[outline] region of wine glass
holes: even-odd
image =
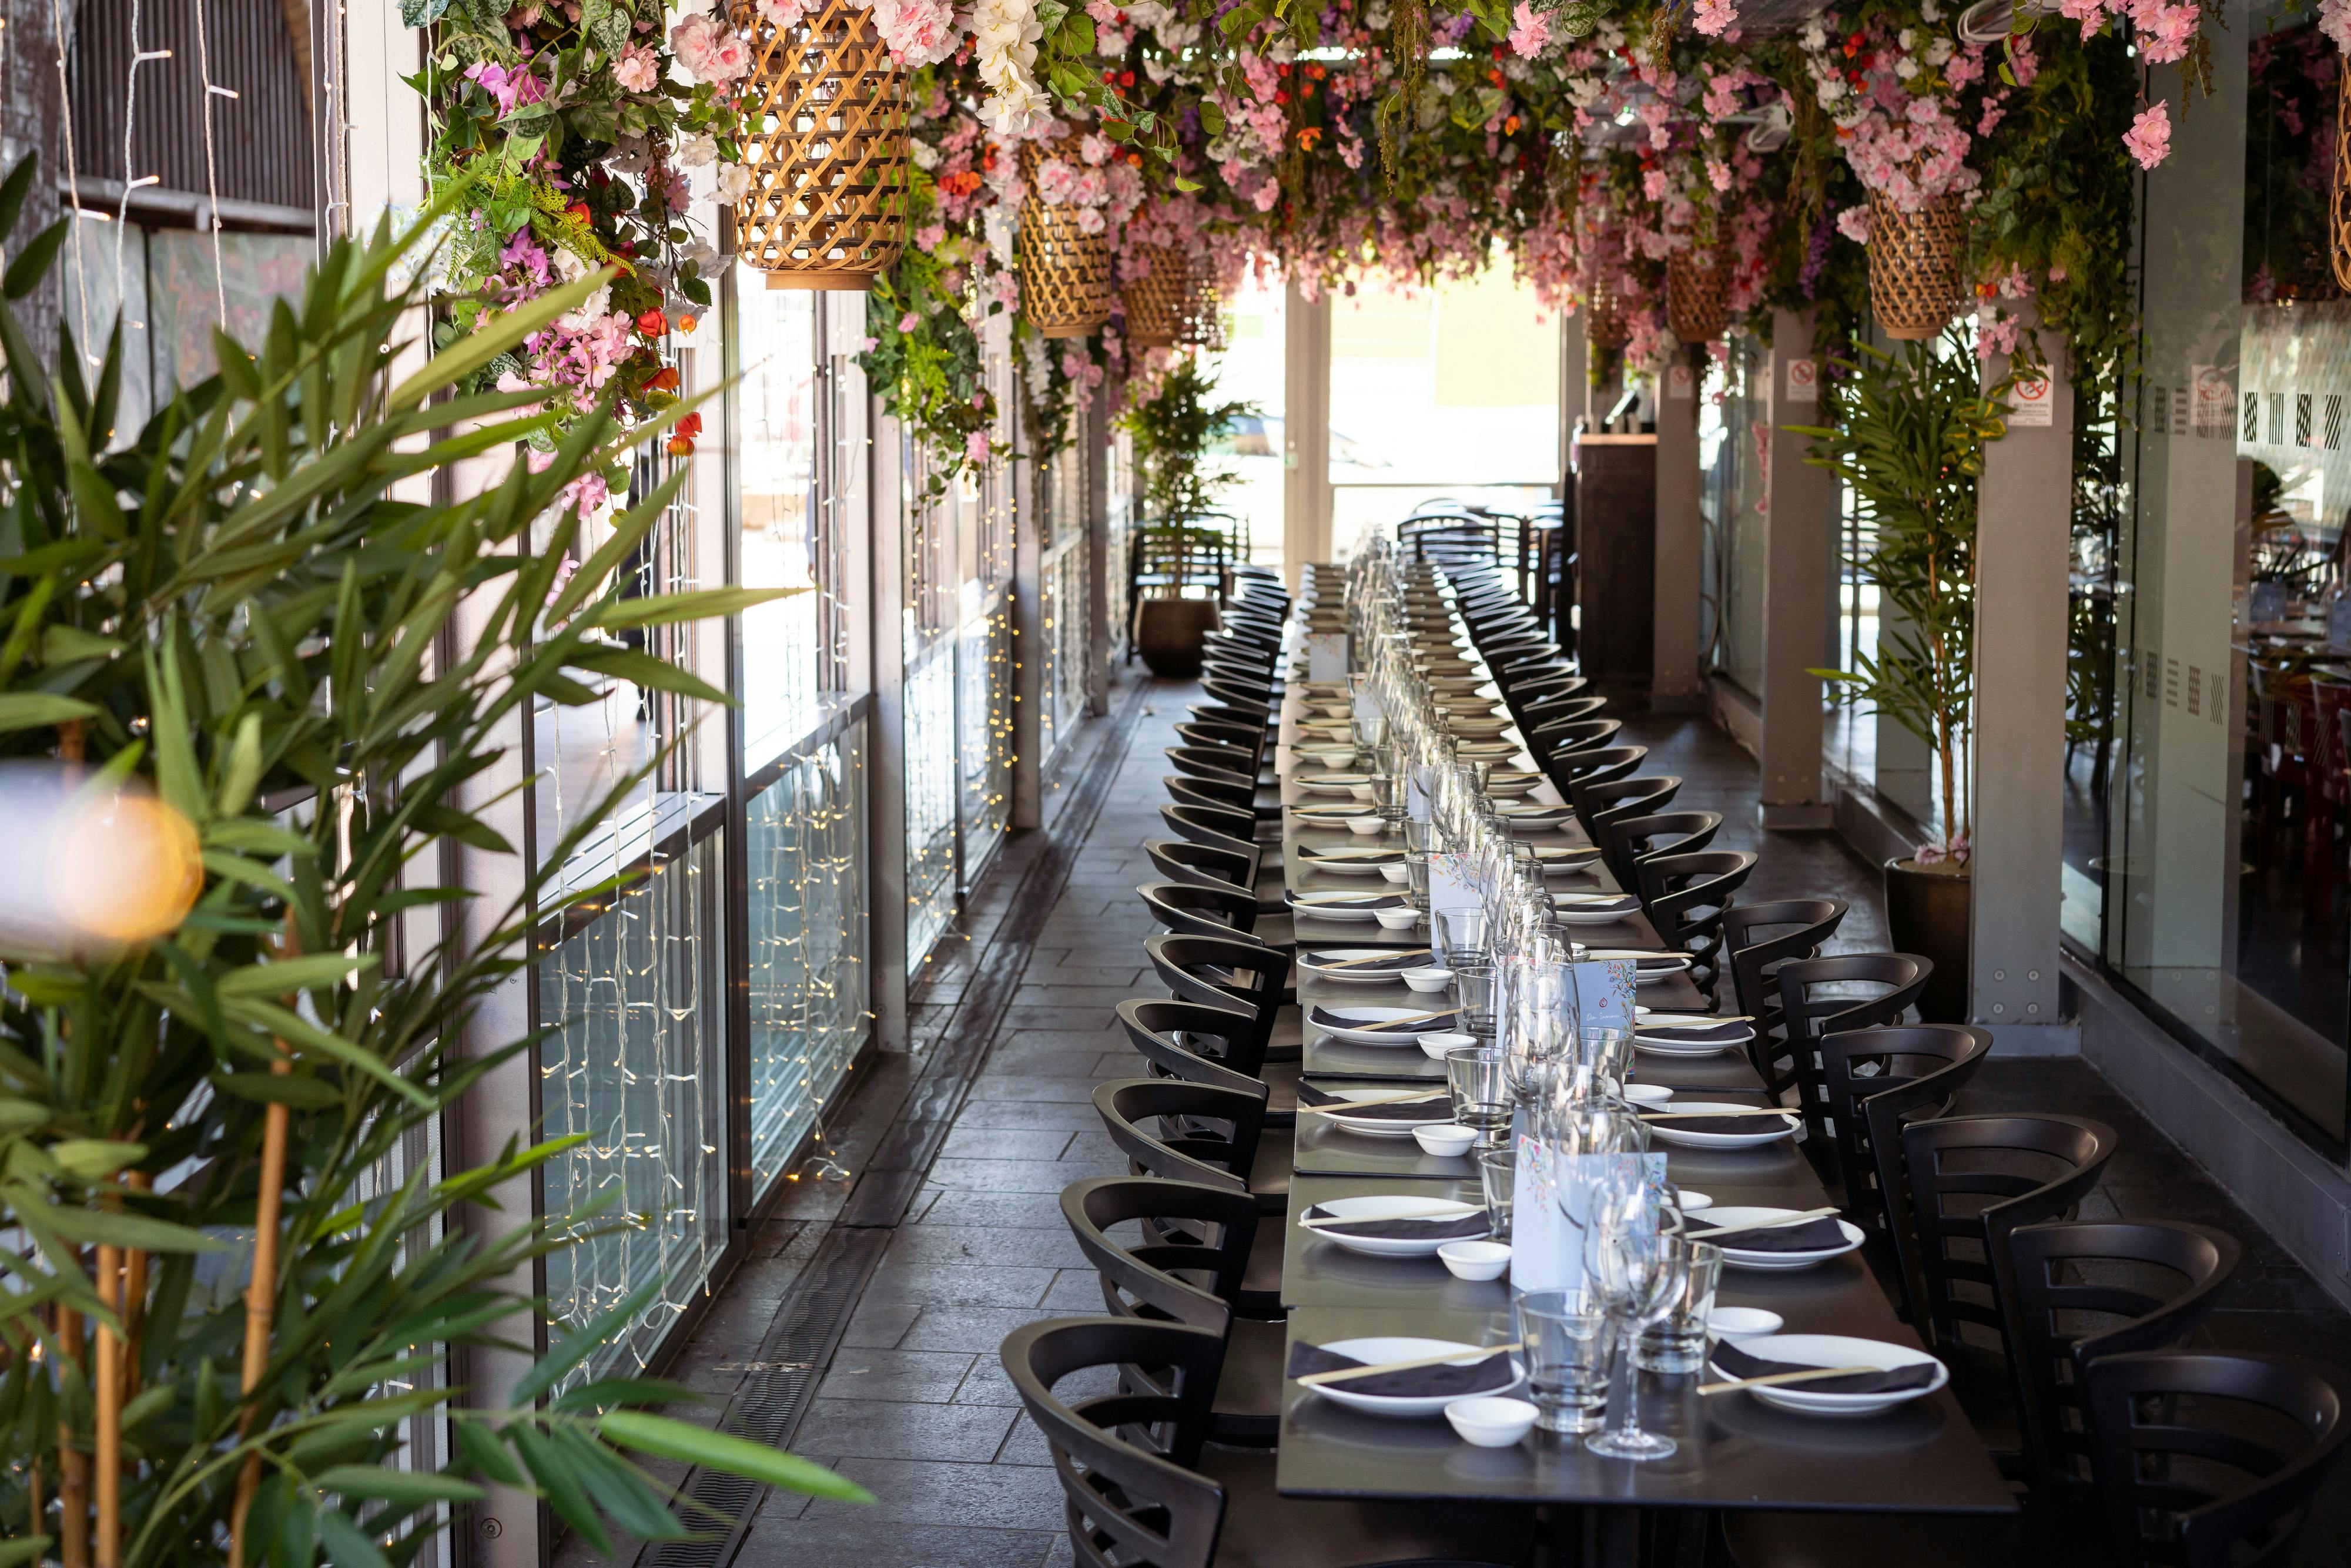
[[[1686,1284],[1687,1251],[1664,1244],[1667,1217],[1638,1177],[1594,1184],[1584,1234],[1585,1277],[1596,1302],[1615,1325],[1619,1370],[1613,1392],[1612,1419],[1604,1431],[1586,1440],[1591,1452],[1641,1461],[1670,1456],[1678,1447],[1673,1438],[1644,1431],[1640,1426],[1635,1352],[1642,1331],[1667,1315]]]

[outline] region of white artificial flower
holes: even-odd
[[[935,147],[928,143],[917,141],[913,146],[912,158],[917,168],[926,172],[933,170],[937,166],[940,155]]]
[[[568,284],[585,277],[590,269],[587,262],[565,246],[556,246],[551,247],[551,262],[558,277],[561,282]]]
[[[681,167],[696,168],[705,166],[716,161],[717,153],[716,140],[711,135],[696,133],[684,136],[678,143],[675,158]]]
[[[719,166],[716,172],[716,183],[720,200],[730,204],[739,203],[747,195],[751,182],[750,169],[740,163],[728,163]]]
[[[1897,60],[1894,68],[1896,77],[1907,81],[1917,77],[1920,68],[1915,60],[1907,57]]]
[[[1917,47],[1917,36],[1914,28],[1905,27],[1896,34],[1896,46],[1906,52],[1915,50]]]
[[[1800,36],[1802,46],[1809,50],[1819,50],[1826,45],[1826,32],[1816,19],[1806,23]]]

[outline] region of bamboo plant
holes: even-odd
[[[1968,859],[1971,828],[1968,779],[1972,717],[1977,493],[1986,443],[2002,434],[2005,403],[1982,389],[1972,346],[1954,329],[1939,341],[1910,342],[1893,354],[1857,342],[1858,359],[1837,362],[1848,374],[1838,392],[1834,427],[1788,427],[1814,442],[1808,461],[1833,473],[1848,487],[1870,548],[1847,564],[1877,589],[1881,611],[1899,612],[1899,626],[1882,619],[1876,653],[1856,653],[1855,671],[1814,669],[1847,704],[1870,706],[1917,737],[1930,749],[1942,833],[1917,850],[1917,864],[1960,870]]]
[[[565,486],[622,457],[692,404],[626,431],[602,408],[568,424],[543,467],[518,462],[443,506],[408,501],[461,461],[506,455],[558,423],[537,391],[453,396],[453,387],[597,287],[594,276],[504,314],[413,371],[394,370],[423,318],[419,271],[434,212],[407,232],[334,243],[256,346],[216,336],[219,374],[171,399],[137,432],[117,430],[125,355],[119,324],[92,363],[68,332],[55,370],[36,361],[11,308],[0,302],[0,757],[91,798],[148,799],[187,841],[184,915],[144,941],[9,936],[0,1021],[0,1564],[402,1564],[496,1481],[541,1499],[590,1545],[689,1531],[631,1454],[713,1467],[797,1490],[862,1498],[853,1486],[788,1454],[657,1414],[682,1391],[646,1378],[580,1379],[583,1359],[646,1304],[641,1296],[552,1345],[505,1402],[486,1408],[447,1384],[453,1349],[529,1343],[544,1304],[514,1288],[536,1260],[632,1217],[589,1209],[485,1238],[464,1224],[469,1207],[518,1201],[533,1171],[573,1142],[512,1143],[483,1167],[386,1181],[397,1148],[530,1040],[484,1054],[455,1047],[486,996],[527,963],[535,924],[610,887],[565,894],[553,879],[574,847],[645,777],[619,780],[521,880],[516,902],[460,922],[440,916],[475,895],[426,875],[454,845],[493,858],[517,851],[462,800],[537,702],[590,703],[592,676],[724,702],[694,675],[622,644],[630,630],[733,612],[768,595],[730,588],[622,599],[615,578],[670,502],[678,476],[619,512],[592,549]],[[63,223],[16,247],[0,294],[22,300],[57,257]],[[455,1458],[421,1469],[401,1448],[404,1422],[445,1419]],[[28,159],[0,187],[0,242],[7,242],[35,173]]]

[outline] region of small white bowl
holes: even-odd
[[[1458,1156],[1466,1154],[1477,1137],[1476,1129],[1446,1123],[1434,1123],[1414,1126],[1411,1134],[1423,1151],[1435,1156]]]
[[[1681,1187],[1678,1193],[1679,1206],[1685,1213],[1704,1210],[1711,1207],[1715,1200],[1708,1194]]]
[[[1781,1315],[1762,1309],[1733,1306],[1716,1306],[1709,1314],[1707,1330],[1708,1338],[1729,1340],[1735,1343],[1744,1340],[1778,1333],[1785,1324]]]
[[[1387,831],[1387,823],[1376,815],[1346,819],[1346,825],[1351,832],[1359,836],[1374,836]]]
[[[1514,1446],[1531,1430],[1538,1414],[1536,1406],[1528,1401],[1510,1397],[1475,1396],[1455,1400],[1443,1407],[1447,1420],[1464,1441],[1481,1448],[1498,1448]]]
[[[1434,994],[1443,992],[1453,977],[1453,971],[1444,967],[1422,967],[1400,971],[1400,977],[1408,988],[1416,992]]]
[[[1465,1281],[1486,1281],[1499,1278],[1509,1266],[1511,1255],[1510,1244],[1499,1241],[1469,1239],[1449,1242],[1439,1248],[1437,1255],[1451,1274]]]
[[[1623,1086],[1622,1092],[1625,1098],[1635,1105],[1646,1106],[1663,1105],[1672,1100],[1673,1089],[1663,1085],[1645,1084],[1627,1084]]]
[[[1369,783],[1356,785],[1350,785],[1348,793],[1356,801],[1368,802],[1374,799],[1374,789]]]
[[[1382,864],[1377,868],[1384,880],[1392,884],[1402,885],[1408,881],[1408,866],[1401,862],[1392,864]]]
[[[1441,1031],[1420,1034],[1417,1039],[1424,1054],[1433,1061],[1442,1061],[1452,1051],[1474,1047],[1478,1042],[1476,1037],[1466,1033]]]
[[[1378,923],[1384,929],[1397,931],[1410,930],[1419,923],[1421,917],[1417,909],[1408,906],[1399,909],[1384,908],[1374,911]]]

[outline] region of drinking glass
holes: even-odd
[[[1495,1240],[1510,1241],[1517,1151],[1507,1140],[1499,1147],[1479,1148],[1478,1155],[1483,1193]]]
[[[1430,904],[1430,868],[1426,856],[1406,854],[1407,891],[1414,906],[1424,917],[1428,915]]]
[[[1602,1315],[1583,1311],[1570,1291],[1552,1290],[1523,1293],[1512,1303],[1531,1399],[1538,1410],[1537,1425],[1547,1431],[1572,1434],[1593,1432],[1603,1422],[1607,1393],[1606,1375],[1607,1322]]]
[[[1436,915],[1434,934],[1437,940],[1437,956],[1450,967],[1463,963],[1481,961],[1488,956],[1486,915],[1483,908],[1467,907],[1443,910]]]
[[[1449,1051],[1445,1057],[1447,1088],[1456,1124],[1477,1130],[1487,1145],[1507,1141],[1514,1108],[1507,1080],[1508,1066],[1506,1053],[1481,1045]]]
[[[1383,771],[1373,775],[1371,782],[1374,810],[1383,821],[1394,825],[1405,819],[1407,810],[1405,781],[1399,774]]]
[[[1583,1021],[1577,1030],[1579,1058],[1592,1067],[1595,1080],[1621,1084],[1627,1078],[1635,1055],[1634,1030],[1628,1026]]]
[[[1639,1337],[1635,1364],[1642,1369],[1670,1375],[1701,1370],[1706,1361],[1707,1327],[1717,1292],[1723,1260],[1720,1247],[1677,1231],[1661,1235],[1658,1245],[1681,1255],[1681,1284],[1658,1320]]]
[[[1495,995],[1495,968],[1492,963],[1479,956],[1461,960],[1447,959],[1447,965],[1453,969],[1453,991],[1462,1012],[1461,1028],[1486,1041],[1492,1042],[1496,1030]]]
[[[1641,1430],[1635,1350],[1640,1333],[1665,1314],[1683,1285],[1687,1255],[1664,1244],[1666,1228],[1642,1181],[1629,1179],[1594,1184],[1583,1240],[1587,1287],[1614,1326],[1618,1354],[1612,1421],[1606,1430],[1586,1440],[1589,1450],[1607,1456],[1639,1460],[1664,1458],[1677,1451],[1675,1439]]]

